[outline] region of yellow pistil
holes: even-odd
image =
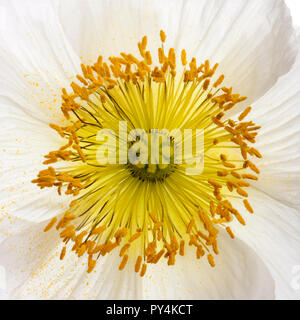
[[[41,171],[33,182],[41,188],[55,187],[60,195],[64,193],[75,198],[71,201],[69,209],[58,220],[55,216],[43,230],[48,232],[55,224],[64,245],[59,258],[65,258],[69,242],[71,250],[79,256],[87,256],[87,273],[93,272],[99,258],[117,249],[121,260],[118,270],[124,270],[133,255],[135,262],[134,270],[142,277],[146,275],[147,264],[155,264],[163,261],[170,266],[175,265],[177,256],[184,256],[187,245],[195,250],[195,259],[201,259],[205,254],[210,265],[215,266],[214,255],[218,254],[218,235],[220,228],[224,228],[233,240],[234,234],[228,225],[234,219],[245,226],[244,217],[233,207],[232,200],[239,199],[250,214],[254,212],[249,202],[246,188],[250,186],[250,182],[258,180],[259,169],[250,158],[262,158],[260,152],[253,147],[260,127],[247,120],[252,108],[248,107],[235,119],[230,119],[227,112],[247,98],[235,93],[232,88],[221,87],[226,75],[217,74],[218,63],[211,65],[208,59],[199,65],[194,57],[188,62],[185,48],[181,52],[181,64],[178,69],[175,48],[165,49],[166,34],[160,30],[161,47],[157,49],[159,65],[153,65],[154,56],[147,48],[148,40],[146,36],[138,43],[139,57],[123,52],[117,57],[110,57],[106,63],[101,55],[92,66],[81,65],[82,72],[70,85],[72,92],[62,89],[62,102],[61,111],[68,122],[68,126],[50,125],[66,142],[57,150],[51,151],[45,156],[44,164],[48,165],[63,161],[67,164],[58,168],[50,167]],[[189,164],[153,164],[150,155],[148,164],[112,164],[100,165],[97,159],[97,150],[104,143],[97,139],[98,130],[105,129],[118,130],[120,120],[128,123],[127,133],[134,129],[144,129],[147,133],[152,129],[166,129],[170,131],[177,128],[204,129],[204,168],[202,174],[191,176],[184,173]]]

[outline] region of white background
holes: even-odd
[[[292,18],[293,16],[294,23],[295,25],[300,27],[300,0],[286,0],[287,5],[290,7]]]

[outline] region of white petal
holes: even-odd
[[[220,248],[220,252],[219,256],[215,257],[216,267],[212,269],[205,258],[200,261],[195,260],[195,254],[194,250],[188,252],[188,256],[181,257],[177,259],[178,264],[173,269],[165,265],[161,266],[157,265],[150,267],[149,275],[144,283],[144,297],[147,299],[155,299],[158,297],[161,299],[207,299],[213,300],[218,299],[273,299],[274,295],[274,287],[273,280],[263,262],[257,258],[256,254],[251,250],[241,241],[237,239],[233,240],[226,234],[220,233],[218,243]]]
[[[300,212],[283,204],[256,190],[249,190],[249,199],[252,199],[251,204],[255,212],[253,216],[246,212],[242,213],[246,221],[246,227],[242,227],[238,224],[232,228],[237,236],[248,244],[259,255],[270,270],[275,281],[276,295],[277,299],[300,299],[300,285],[298,288],[295,271],[297,267],[300,269],[300,258],[299,254],[300,242]],[[240,212],[244,211],[242,207]]]
[[[0,218],[0,243],[4,241],[6,238],[20,233],[25,231],[27,229],[33,225],[33,223],[16,217],[15,216],[11,216],[7,214],[3,214]]]
[[[55,4],[51,1],[35,2],[35,7],[31,1],[20,1],[1,2],[1,7],[0,44],[1,69],[0,80],[0,170],[1,181],[0,217],[8,215],[31,221],[39,221],[46,220],[64,210],[65,199],[59,197],[54,190],[41,190],[31,183],[39,171],[46,168],[42,164],[43,156],[52,150],[57,150],[62,143],[55,132],[48,127],[50,122],[62,123],[62,114],[59,110],[61,103],[61,87],[68,85],[76,72],[76,68],[80,67],[80,61],[66,41],[56,13]]]
[[[64,261],[59,260],[61,245],[54,230],[43,234],[40,230],[44,227],[40,226],[31,228],[25,233],[6,240],[0,247],[0,264],[4,265],[7,271],[9,292],[12,297],[20,299],[134,299],[272,299],[274,295],[274,284],[269,272],[261,261],[250,248],[238,240],[230,240],[228,235],[221,232],[220,241],[220,254],[216,259],[216,268],[212,269],[205,258],[196,261],[194,250],[183,257],[179,257],[175,267],[170,267],[159,264],[149,267],[146,277],[142,278],[134,272],[134,261],[130,261],[125,270],[121,272],[117,269],[121,259],[117,253],[99,259],[95,272],[94,270],[89,276],[86,272],[86,256],[79,259],[72,253],[67,254]]]
[[[251,103],[269,89],[276,81],[278,77],[289,70],[293,62],[298,49],[295,43],[296,38],[289,12],[283,1],[273,0],[260,1],[236,0],[183,0],[179,1],[143,0],[95,1],[69,0],[61,2],[61,20],[65,30],[75,49],[86,62],[94,61],[100,54],[105,56],[118,54],[123,51],[137,52],[136,43],[145,35],[149,36],[151,44],[155,47],[159,46],[159,30],[164,29],[168,35],[166,47],[175,47],[178,53],[184,48],[190,53],[190,57],[195,56],[199,62],[209,58],[212,63],[221,62],[220,70],[227,75],[228,84],[236,89],[240,93],[249,97]]]
[[[260,180],[253,185],[279,200],[283,201],[287,204],[300,207],[300,139],[300,130],[299,126],[300,122],[300,88],[299,84],[300,80],[300,56],[299,54],[296,64],[289,73],[281,78],[272,89],[253,105],[253,112],[250,117],[256,124],[262,126],[255,147],[259,149],[263,155],[263,159],[257,162],[261,169]]]
[[[22,220],[33,221],[43,221],[62,212],[67,204],[66,197],[59,197],[57,193],[53,188],[40,190],[36,185],[30,182],[36,178],[39,171],[46,168],[42,163],[44,160],[43,156],[52,150],[57,150],[58,146],[62,144],[58,135],[47,125],[33,119],[27,116],[20,111],[21,115],[8,113],[2,104],[0,104],[0,172],[1,184],[0,189],[1,193],[0,198],[0,219],[8,215],[21,218]]]
[[[2,1],[0,3],[1,14],[0,35],[0,64],[1,68],[0,81],[0,102],[6,105],[8,110],[19,108],[29,115],[46,123],[62,120],[62,114],[59,110],[61,105],[61,88],[68,86],[80,68],[80,61],[66,40],[56,13],[56,2],[50,1]]]

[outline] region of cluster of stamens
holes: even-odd
[[[188,64],[186,50],[181,51],[182,74],[176,71],[176,54],[172,47],[166,55],[164,47],[166,39],[165,33],[160,31],[162,45],[158,50],[159,66],[152,67],[152,55],[147,49],[147,37],[137,44],[141,58],[122,52],[120,57],[110,57],[108,65],[101,56],[93,66],[82,65],[82,75],[77,75],[78,83],[71,83],[73,92],[68,94],[66,89],[62,90],[62,112],[71,125],[62,127],[55,124],[49,124],[63,138],[67,140],[65,145],[45,156],[44,164],[48,165],[61,161],[69,162],[69,169],[55,169],[51,166],[39,173],[38,178],[32,181],[41,188],[56,187],[60,196],[64,188],[67,195],[78,197],[70,203],[70,208],[59,217],[54,217],[46,227],[45,232],[55,225],[65,245],[59,258],[64,259],[68,243],[72,243],[71,249],[80,257],[87,253],[88,259],[88,273],[92,272],[99,258],[118,248],[121,259],[119,270],[124,269],[130,256],[136,256],[135,271],[144,276],[149,263],[157,263],[165,257],[168,265],[174,265],[177,254],[184,256],[186,245],[195,247],[197,260],[206,254],[211,267],[215,266],[213,253],[218,254],[217,238],[220,226],[225,228],[230,237],[235,238],[228,224],[234,218],[245,226],[243,217],[230,201],[232,196],[241,198],[248,212],[253,213],[245,188],[250,186],[250,182],[258,179],[259,170],[249,157],[261,158],[261,153],[249,144],[254,144],[259,128],[251,121],[244,121],[252,107],[247,107],[236,120],[228,119],[225,113],[247,98],[233,93],[232,88],[221,87],[225,75],[216,76],[218,64],[211,67],[208,60],[198,66],[195,57]],[[98,165],[96,157],[97,144],[96,131],[122,120],[128,121],[133,129],[141,122],[144,118],[146,131],[157,124],[172,128],[172,120],[205,129],[204,172],[198,177],[184,176],[184,165],[160,167],[124,165]],[[144,204],[139,204],[145,211],[134,214],[134,205],[126,204],[126,200],[134,202],[134,192],[139,193]],[[174,192],[177,200],[160,198],[159,192],[165,188]],[[149,105],[153,98],[157,99],[157,106],[160,117],[154,116]],[[157,203],[150,199],[157,197]],[[140,180],[137,186],[134,180]],[[177,196],[178,187],[181,194]],[[128,180],[128,185],[122,183]]]

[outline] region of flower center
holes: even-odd
[[[128,164],[128,169],[131,172],[132,176],[144,181],[146,180],[154,182],[159,181],[164,181],[175,169],[176,168],[170,165],[144,164],[136,165]]]
[[[138,141],[141,145],[136,153],[137,157],[136,161],[127,164],[128,169],[132,175],[142,181],[148,181],[154,182],[163,181],[175,171],[177,167],[174,160],[174,140],[170,136],[165,136],[167,142],[165,145],[163,142],[159,143],[158,141],[156,150],[153,150],[155,146],[152,139],[156,136],[151,134],[144,137],[144,140],[140,139]]]
[[[249,157],[261,158],[261,154],[253,147],[259,128],[253,122],[244,120],[252,110],[249,106],[235,119],[229,119],[228,112],[247,98],[233,93],[232,88],[222,87],[225,75],[217,74],[218,64],[211,66],[208,60],[198,66],[195,57],[188,64],[186,50],[181,51],[181,66],[176,66],[176,56],[173,47],[165,54],[166,35],[161,31],[162,46],[158,50],[157,66],[153,66],[153,58],[147,49],[147,36],[138,45],[141,58],[122,52],[120,57],[109,57],[110,64],[105,63],[101,56],[93,66],[82,65],[82,75],[77,75],[78,83],[72,82],[73,93],[62,90],[62,111],[70,125],[64,126],[49,124],[67,142],[58,150],[49,152],[43,164],[50,165],[62,160],[68,162],[64,169],[50,166],[39,173],[37,179],[33,180],[40,188],[56,187],[60,195],[63,191],[73,199],[68,210],[59,217],[54,217],[46,227],[45,232],[55,225],[64,243],[60,258],[63,259],[68,248],[80,256],[88,254],[88,272],[92,272],[99,258],[118,248],[121,261],[118,269],[124,269],[130,256],[135,258],[135,271],[144,277],[148,264],[166,260],[168,265],[174,265],[178,254],[183,256],[186,244],[195,248],[197,260],[206,255],[211,266],[215,266],[214,255],[219,253],[217,242],[219,228],[226,229],[230,237],[235,238],[228,224],[235,218],[244,225],[244,219],[233,204],[233,200],[242,200],[246,209],[253,214],[246,190],[252,180],[257,180],[258,169]],[[155,150],[152,130],[160,130],[164,142],[159,141]],[[195,152],[192,142],[200,137],[200,129],[202,133],[203,143]],[[122,134],[120,128],[120,122],[128,125]],[[104,140],[98,133],[104,130],[108,134]],[[132,139],[133,130],[138,130],[141,134]],[[193,155],[202,154],[202,163]],[[193,146],[186,152],[187,145]]]

